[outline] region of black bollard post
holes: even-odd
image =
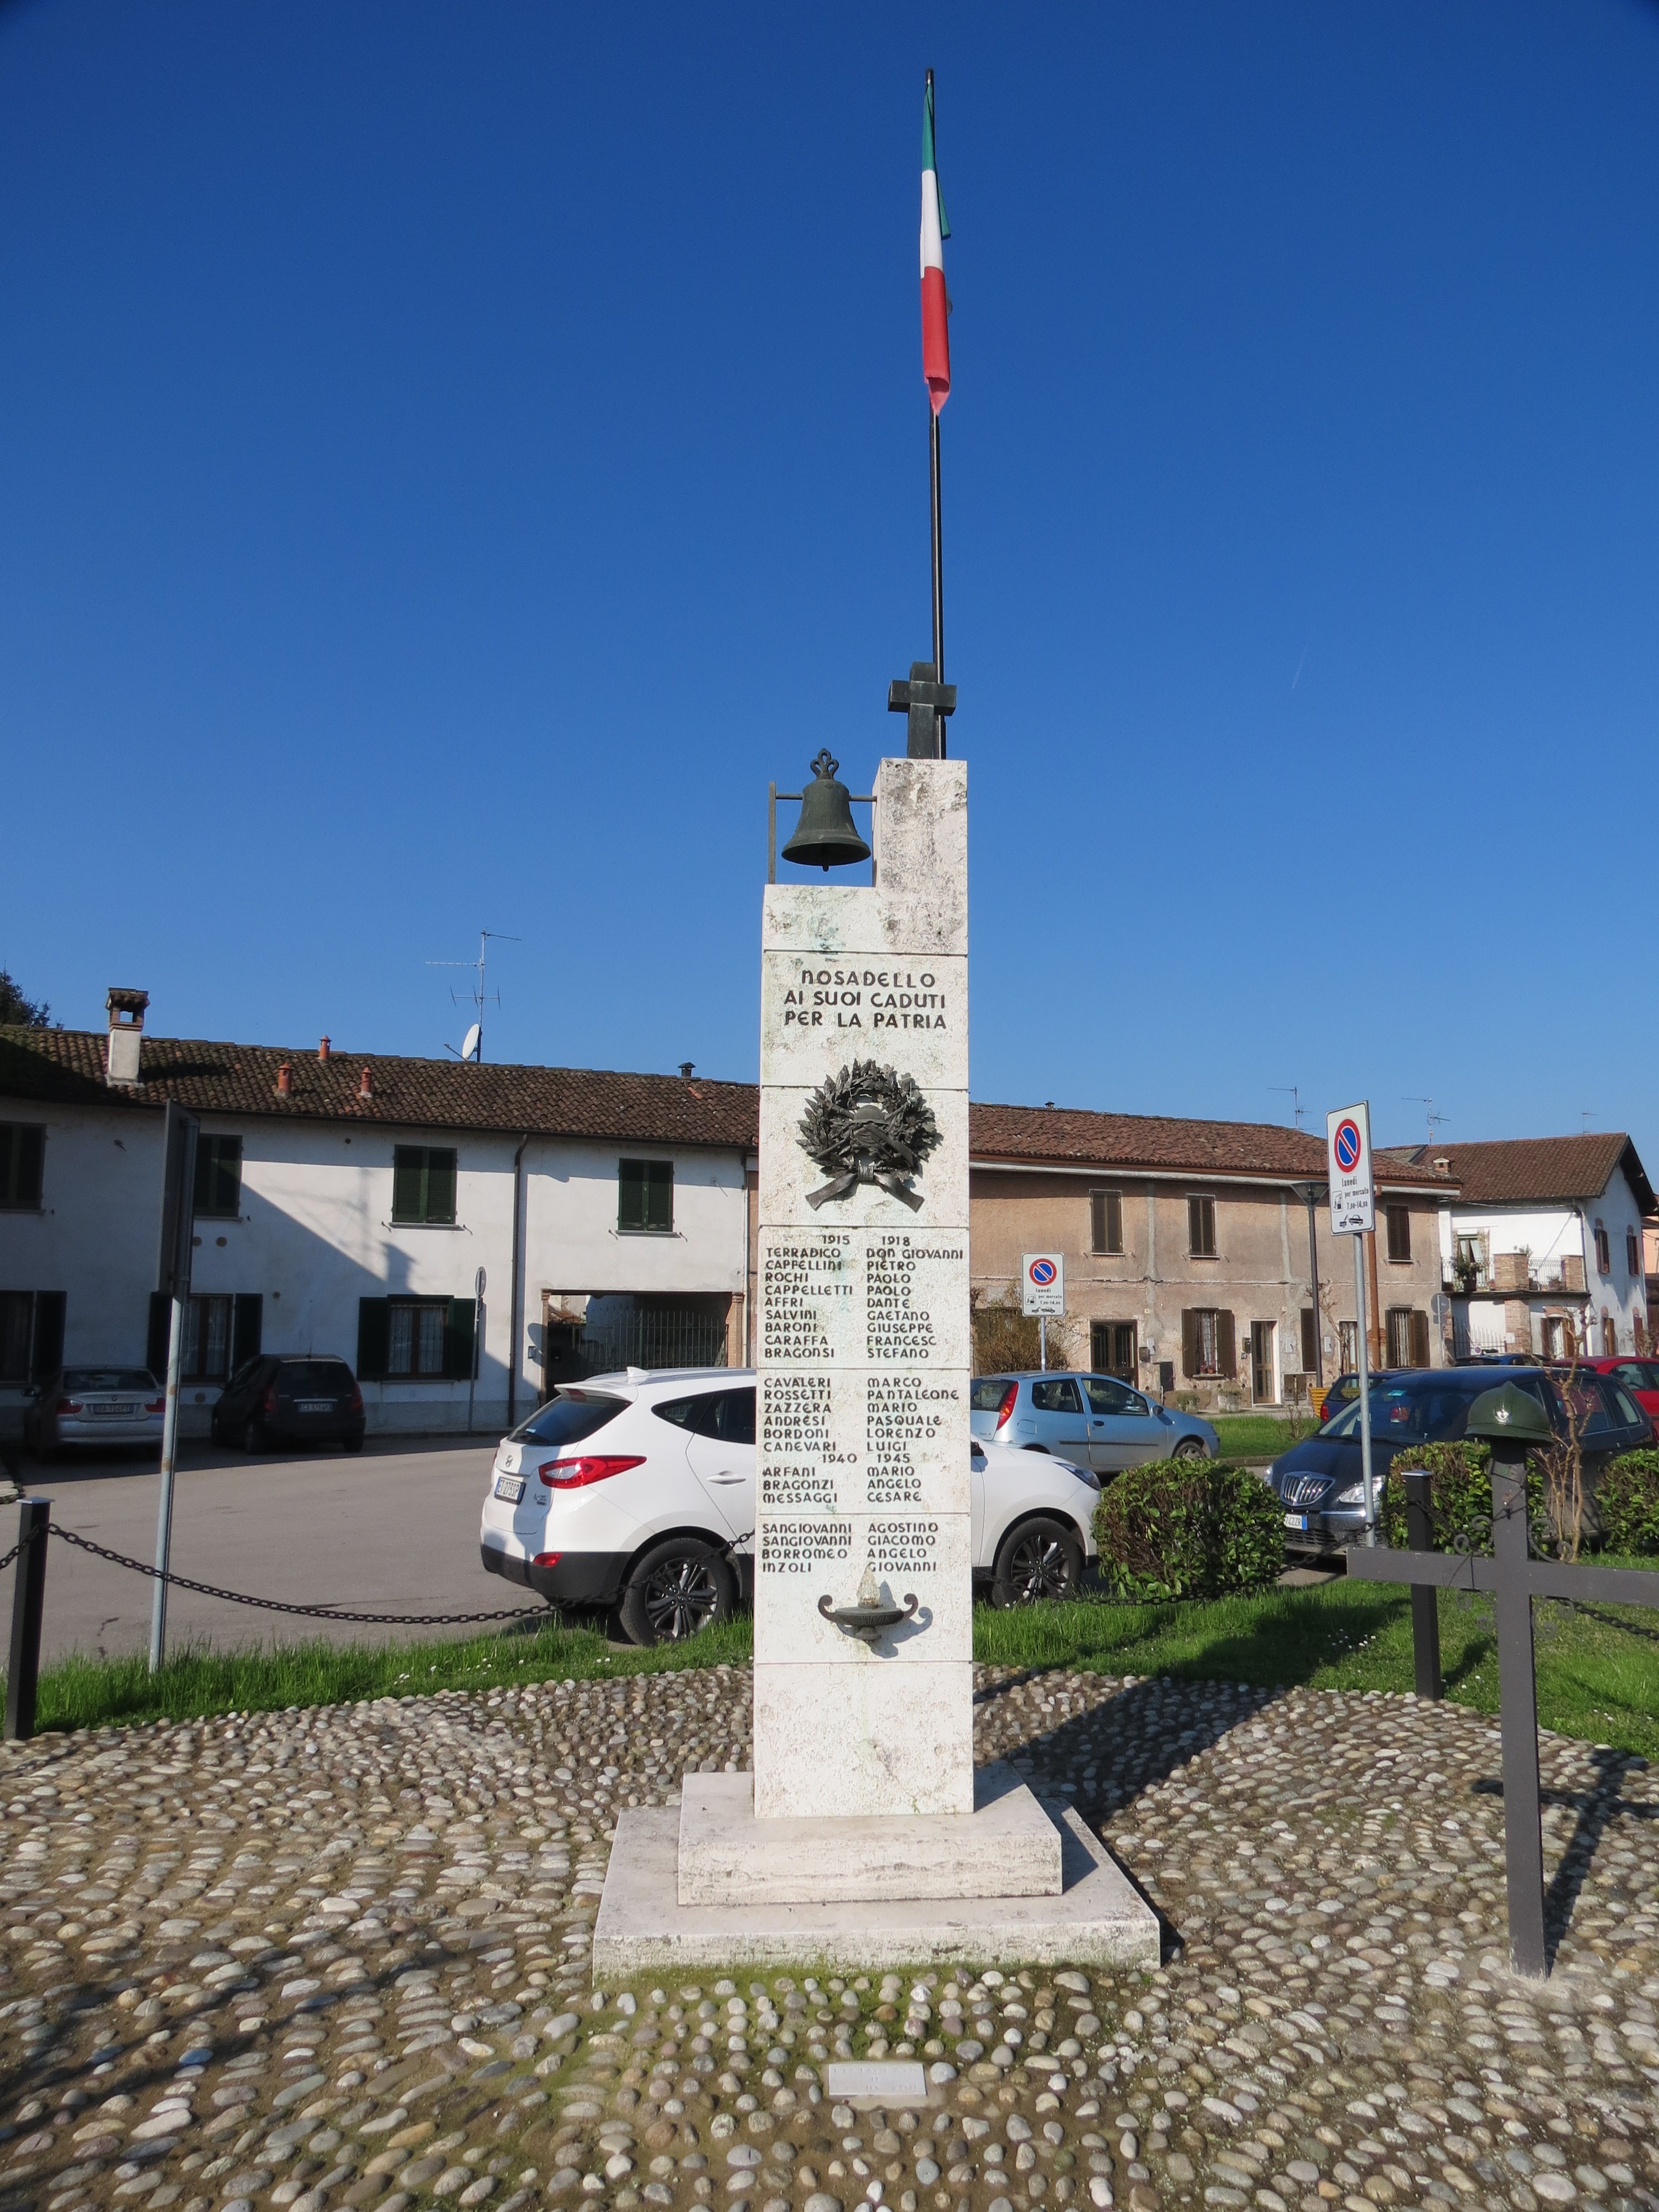
[[[21,1501],[4,1718],[5,1740],[29,1741],[34,1729],[51,1502],[44,1498],[27,1498]]]
[[[1438,1627],[1437,1592],[1433,1587],[1413,1585],[1411,1594],[1416,1694],[1422,1698],[1438,1701],[1443,1695]],[[1408,1546],[1413,1551],[1428,1552],[1433,1549],[1430,1474],[1417,1470],[1405,1474]]]
[[[1529,1585],[1525,1437],[1507,1437],[1493,1443],[1492,1463],[1497,1623],[1500,1676],[1500,1734],[1506,1841],[1506,1866],[1511,1965],[1520,1975],[1542,1980],[1547,1972],[1544,1920],[1540,1802],[1531,1589]]]

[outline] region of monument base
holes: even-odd
[[[683,1784],[677,1880],[682,1905],[858,1902],[928,1897],[935,1899],[1058,1894],[1062,1887],[1060,1834],[1030,1790],[1006,1762],[975,1771],[973,1812],[924,1818],[913,1815],[760,1819],[755,1814],[753,1773],[689,1775]]]
[[[826,1903],[753,1899],[738,1904],[683,1905],[679,1900],[680,1807],[629,1808],[619,1819],[592,1941],[592,1972],[597,1984],[626,1982],[656,1972],[749,1966],[869,1970],[967,1960],[977,1967],[1077,1964],[1156,1967],[1161,1957],[1158,1917],[1073,1808],[1038,1802],[1060,1844],[1060,1886],[1058,1894],[878,1898]],[[834,1845],[840,1822],[789,1824],[821,1828],[827,1844]],[[997,1878],[988,1865],[981,1875],[988,1889]]]

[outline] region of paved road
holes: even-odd
[[[481,1568],[477,1544],[480,1504],[495,1442],[372,1440],[360,1456],[331,1449],[249,1456],[204,1444],[186,1446],[175,1487],[173,1571],[228,1588],[295,1601],[413,1613],[484,1612],[534,1601]],[[147,1648],[152,1582],[62,1544],[52,1546],[48,1571],[43,1659],[75,1650],[108,1656]],[[112,1458],[47,1466],[25,1460],[15,1469],[24,1493],[51,1498],[53,1520],[129,1556],[153,1559],[160,1477],[151,1465]],[[323,1626],[173,1590],[169,1601],[169,1643],[208,1637],[219,1648],[295,1641]],[[420,1635],[424,1632],[354,1626],[341,1632],[350,1640]],[[16,1541],[16,1508],[0,1505],[0,1553]],[[11,1570],[0,1587],[0,1621],[9,1620]]]

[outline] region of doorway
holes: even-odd
[[[1253,1401],[1259,1404],[1276,1401],[1273,1352],[1274,1323],[1257,1320],[1250,1324],[1250,1353]]]
[[[1112,1375],[1132,1385],[1136,1379],[1137,1330],[1135,1322],[1092,1322],[1091,1330],[1091,1364],[1094,1372]]]

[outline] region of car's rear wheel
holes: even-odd
[[[269,1438],[266,1432],[255,1419],[250,1417],[244,1425],[241,1438],[241,1445],[244,1451],[249,1454],[255,1454],[268,1448]]]
[[[1183,1438],[1176,1444],[1171,1454],[1172,1459],[1188,1461],[1203,1460],[1206,1455],[1204,1446],[1198,1438]]]
[[[672,1538],[651,1548],[637,1561],[623,1590],[618,1612],[623,1632],[635,1644],[650,1645],[683,1640],[730,1617],[736,1601],[736,1581],[724,1557],[716,1547],[691,1538]]]
[[[349,1452],[359,1452],[363,1449],[364,1438],[363,1434],[349,1434],[342,1438],[343,1448]]]
[[[1004,1608],[1040,1601],[1075,1597],[1083,1571],[1083,1548],[1075,1528],[1055,1516],[1037,1516],[1021,1524],[1005,1538],[997,1555],[993,1574],[992,1604]]]

